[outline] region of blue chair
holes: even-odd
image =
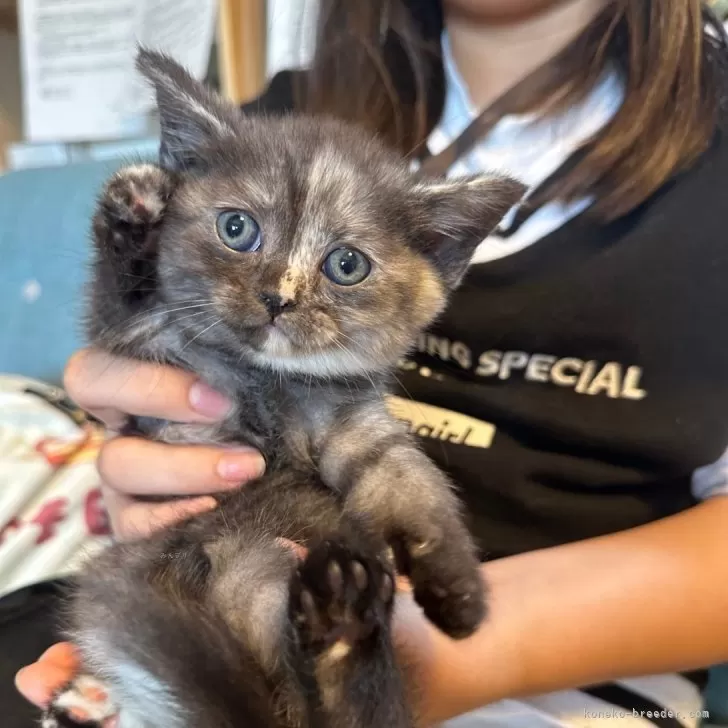
[[[89,225],[96,194],[118,162],[93,163],[15,172],[0,177],[0,373],[20,374],[56,384],[60,382],[64,364],[70,354],[82,344],[82,330],[79,323],[90,248]]]

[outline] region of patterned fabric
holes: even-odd
[[[0,596],[27,585],[69,574],[76,570],[82,560],[110,541],[108,518],[103,508],[95,459],[104,435],[102,428],[73,407],[57,389],[26,378],[0,376],[0,481],[3,486],[0,490]]]

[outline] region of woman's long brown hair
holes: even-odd
[[[571,46],[553,60],[552,83],[536,87],[524,106],[510,111],[541,110],[545,115],[582,100],[609,65],[619,70],[626,90],[624,103],[610,123],[596,135],[569,166],[539,191],[537,201],[595,196],[592,212],[605,221],[620,217],[640,205],[676,174],[690,166],[709,146],[717,128],[723,91],[722,68],[726,54],[723,28],[700,0],[612,0]],[[315,56],[303,78],[302,104],[310,111],[327,113],[364,125],[408,156],[419,152],[442,111],[444,85],[440,47],[441,11],[438,0],[321,0]]]

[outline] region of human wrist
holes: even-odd
[[[434,721],[443,721],[509,697],[525,694],[527,672],[525,668],[523,633],[518,622],[518,604],[513,599],[512,573],[504,562],[493,562],[483,567],[483,574],[488,586],[488,615],[475,634],[464,640],[456,641],[440,635],[436,642],[435,667],[433,671]]]
[[[524,668],[523,642],[515,620],[510,615],[515,605],[507,603],[512,590],[509,584],[511,578],[509,568],[494,568],[495,562],[483,570],[487,574],[490,608],[489,615],[475,634],[464,640],[453,640],[440,632],[426,620],[419,609],[409,597],[403,597],[398,602],[395,618],[395,636],[406,667],[411,668],[416,683],[414,699],[418,705],[419,725],[431,726],[504,698],[524,694],[527,672]]]

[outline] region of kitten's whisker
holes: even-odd
[[[417,402],[401,381],[396,374],[392,373],[390,374],[407,396],[413,403],[417,403]]]
[[[367,370],[363,370],[363,373],[370,382],[375,391],[379,394],[381,394],[380,390],[376,385],[371,375]],[[339,335],[345,339],[353,343],[358,346],[358,342],[354,339],[346,334],[340,331]],[[356,359],[356,354],[350,350],[346,349],[344,350],[351,356]]]
[[[130,278],[140,280],[153,280],[154,275],[141,276],[125,272],[119,272],[116,274],[123,277]]]
[[[198,338],[208,331],[216,326],[224,320],[222,318],[218,318],[218,319],[197,334],[189,341],[185,345],[179,352],[181,354]]]
[[[190,318],[195,317],[206,314],[209,314],[209,311],[198,311],[198,312],[190,314],[188,314],[184,316],[179,318],[175,318],[174,323],[178,323],[185,320]]]
[[[372,387],[377,394],[381,394],[369,371],[363,368],[362,372],[367,379],[371,383]],[[339,347],[349,356],[356,361],[356,354],[349,349],[343,346],[340,342],[336,342]],[[341,334],[343,337],[348,339],[355,343],[355,340],[345,334]]]
[[[419,412],[419,414],[425,422],[429,419],[422,408],[422,403],[416,400],[398,377],[393,371],[391,375]],[[442,453],[446,459],[447,455],[444,443],[440,441],[439,446]]]
[[[180,311],[213,306],[214,304],[210,302],[192,300],[188,301],[175,302],[174,304],[161,304],[160,307],[150,310],[144,310],[126,320],[122,325],[129,325],[133,323],[137,323],[145,317],[151,318],[158,314],[168,314]],[[163,308],[167,306],[179,304],[191,304],[172,309]]]
[[[180,311],[192,309],[197,308],[208,308],[215,305],[212,303],[195,303],[197,304],[183,306],[178,308],[163,310],[162,313],[169,314],[174,313]]]
[[[224,525],[226,529],[230,532],[232,532],[232,531],[225,515],[225,508],[221,508],[217,510],[219,512]]]
[[[340,349],[349,357],[356,361],[356,354],[342,344],[340,341],[334,340],[334,344]],[[379,389],[373,379],[371,375],[365,368],[362,372],[363,374],[368,380],[377,394],[381,394]],[[344,334],[341,335],[356,343],[354,340]]]

